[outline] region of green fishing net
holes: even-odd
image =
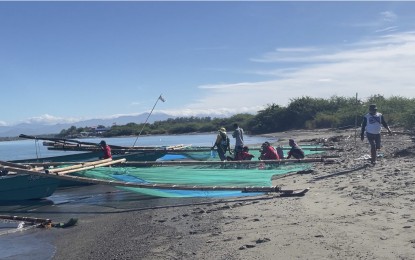
[[[271,181],[272,176],[308,169],[311,165],[306,163],[289,164],[276,166],[259,164],[240,165],[223,168],[219,166],[164,166],[142,167],[112,167],[98,168],[81,172],[76,174],[78,176],[107,180],[113,180],[140,183],[156,183],[181,185],[212,186],[233,186],[237,187],[260,186],[272,186]],[[216,197],[237,196],[256,195],[254,194],[243,194],[239,191],[219,191],[177,190],[154,189],[142,188],[131,188],[119,187],[122,189],[158,197]]]

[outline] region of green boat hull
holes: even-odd
[[[14,160],[10,162],[17,163],[32,163],[55,162],[77,162],[94,161],[99,159],[102,154],[101,152],[88,152],[84,153],[81,153],[50,157],[37,158],[18,160]],[[128,161],[154,161],[158,159],[167,153],[163,151],[152,151],[150,152],[137,152],[121,154],[113,154],[113,159],[117,159],[124,158]],[[81,182],[73,181],[68,181],[60,181],[59,187],[63,187],[80,186],[89,185],[91,184]]]
[[[55,191],[59,185],[60,181],[52,178],[42,177],[25,174],[10,175],[0,176],[0,201],[16,201],[29,200],[40,199],[48,197],[52,195]]]

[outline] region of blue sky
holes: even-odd
[[[247,112],[253,113],[273,103],[284,106],[292,99],[304,96],[328,98],[334,96],[354,97],[357,93],[362,100],[372,95],[415,97],[415,2],[309,2],[269,2],[126,2],[0,2],[0,80],[2,109],[0,115],[0,126],[30,121],[55,123],[76,121],[94,118],[107,118],[119,115],[133,115],[150,111],[161,93],[167,102],[159,102],[154,110],[181,116],[189,116],[202,113],[213,115]]]

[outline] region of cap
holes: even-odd
[[[106,142],[103,140],[101,140],[100,144],[104,144],[105,146]]]
[[[377,108],[376,104],[372,104],[369,106],[369,110],[372,111],[376,111],[377,109]]]

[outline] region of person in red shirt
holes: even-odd
[[[243,150],[239,152],[235,155],[235,159],[233,160],[251,160],[254,156],[255,158],[255,156],[249,153],[249,148],[246,146],[245,146],[241,149]]]
[[[266,142],[262,144],[262,148],[261,155],[259,158],[259,160],[278,160],[280,159],[278,154],[274,147],[271,146],[269,142]]]
[[[100,143],[101,151],[102,149],[103,153],[102,159],[107,159],[111,158],[112,159],[111,149],[109,145],[108,146],[104,140],[103,139]]]

